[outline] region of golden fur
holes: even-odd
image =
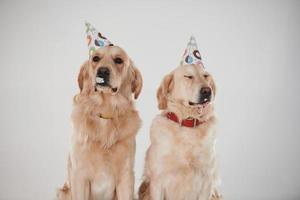
[[[217,190],[218,178],[216,169],[215,146],[215,127],[216,119],[213,112],[213,102],[216,91],[215,84],[211,76],[203,68],[193,65],[187,65],[185,66],[180,66],[164,78],[157,92],[158,105],[159,109],[163,110],[161,114],[155,117],[152,123],[150,132],[151,144],[147,151],[145,163],[143,182],[139,189],[139,200],[217,200],[222,199]],[[198,107],[189,105],[189,101],[196,102],[199,95],[199,90],[203,87],[208,87],[212,89],[212,101],[200,113]],[[180,120],[192,117],[205,122],[195,128],[184,127],[170,120],[165,117],[166,112],[174,112]]]
[[[135,151],[135,137],[141,123],[138,113],[134,107],[132,93],[136,99],[139,95],[142,87],[142,78],[140,73],[125,52],[120,47],[114,46],[109,46],[96,51],[92,58],[85,62],[81,67],[78,79],[80,93],[74,97],[74,102],[72,116],[74,131],[72,138],[72,145],[68,161],[68,179],[63,188],[58,190],[57,197],[60,200],[108,200],[117,199],[132,200],[134,191],[134,174],[133,170]],[[111,72],[111,85],[118,90],[113,92],[110,87],[95,86],[95,80],[97,69],[102,66],[108,67]],[[124,61],[121,65],[114,62],[116,57],[120,58]],[[102,59],[97,62],[92,61],[94,56],[98,56]]]

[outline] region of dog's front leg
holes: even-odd
[[[205,176],[203,180],[203,182],[200,193],[198,200],[210,200],[212,195],[212,181],[210,177],[206,176]]]
[[[121,154],[123,158],[122,162],[118,161],[118,164],[116,164],[118,170],[117,175],[116,195],[118,200],[132,200],[134,196],[134,174],[133,170],[134,164],[135,149],[136,147],[134,138],[130,138],[126,140],[119,144],[117,152],[120,156]]]
[[[127,161],[125,165],[123,167],[119,176],[120,176],[116,187],[117,195],[117,199],[120,200],[131,200],[133,199],[134,189],[134,176],[133,167],[131,163],[128,163],[132,161]]]
[[[164,197],[164,195],[161,184],[160,185],[160,181],[156,181],[154,180],[150,182],[150,200],[162,200],[166,199]]]
[[[83,173],[77,172],[72,172],[71,175],[71,186],[72,200],[89,200],[89,196],[90,186],[88,180],[81,174]]]
[[[124,173],[121,178],[120,181],[117,186],[117,194],[118,200],[131,200],[133,199],[134,189],[134,175],[132,170],[129,171]]]

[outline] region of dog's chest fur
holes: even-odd
[[[132,108],[128,106],[126,114],[112,119],[104,119],[90,112],[84,112],[82,106],[74,107],[72,118],[74,126],[74,132],[72,140],[72,147],[70,155],[72,166],[72,173],[75,173],[77,177],[82,175],[82,178],[90,183],[91,190],[91,194],[94,198],[103,200],[108,199],[113,199],[118,181],[116,177],[120,177],[121,168],[127,165],[129,169],[133,168],[133,159],[128,158],[134,158],[135,148],[135,136],[140,126],[141,122],[137,112]]]
[[[111,152],[103,152],[100,146],[95,143],[88,142],[83,145],[79,143],[73,143],[71,154],[72,166],[72,170],[76,176],[80,176],[91,184],[91,196],[94,196],[94,199],[100,198],[103,199],[112,199],[114,195],[115,187],[116,183],[115,178],[114,160],[110,157]]]
[[[151,175],[151,177],[156,177],[160,182],[162,184],[166,191],[177,191],[177,194],[168,194],[169,199],[178,199],[183,194],[197,195],[187,198],[190,199],[195,199],[198,194],[203,183],[203,177],[210,173],[210,169],[213,164],[214,158],[214,146],[215,138],[213,126],[213,123],[209,122],[207,124],[203,124],[195,128],[182,127],[178,124],[171,121],[163,116],[159,115],[153,121],[151,129],[151,141],[152,143],[148,153],[150,162],[149,164],[151,173],[156,173]],[[176,195],[176,197],[171,198],[171,195]]]

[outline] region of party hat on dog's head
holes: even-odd
[[[89,51],[89,56],[93,56],[92,55],[97,49],[102,48],[106,46],[113,46],[113,44],[105,37],[93,27],[90,23],[86,22],[85,24],[86,28],[87,40]]]
[[[180,63],[180,65],[191,64],[199,65],[203,67],[202,60],[200,53],[198,49],[197,43],[195,37],[193,36],[191,36],[190,40],[187,45],[187,49],[186,47],[184,54]]]

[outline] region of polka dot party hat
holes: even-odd
[[[89,51],[89,56],[91,57],[96,50],[100,48],[102,48],[106,46],[113,46],[113,44],[105,37],[93,27],[90,23],[86,22],[85,24],[86,28],[87,40]]]
[[[193,36],[191,36],[190,40],[187,45],[187,49],[186,47],[184,54],[180,63],[180,65],[191,64],[199,65],[203,67],[202,60],[200,53],[198,49],[197,43],[195,37]]]

